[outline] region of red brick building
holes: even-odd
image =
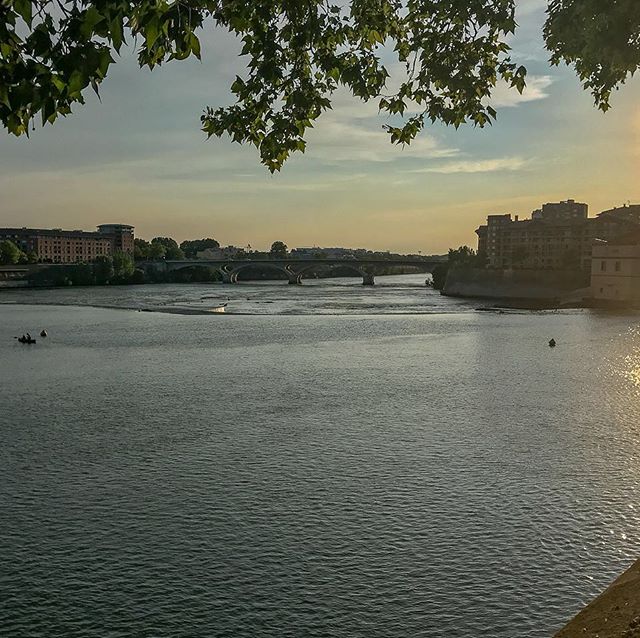
[[[67,263],[90,262],[103,255],[111,255],[118,250],[133,255],[134,245],[134,226],[122,224],[105,224],[98,226],[97,232],[90,232],[78,230],[14,228],[0,228],[0,240],[10,240],[26,253],[36,253],[38,261],[46,263]]]

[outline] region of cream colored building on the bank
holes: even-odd
[[[624,245],[602,242],[597,242],[593,245],[592,254],[591,292],[593,300],[607,302],[628,302],[640,304],[640,245]]]

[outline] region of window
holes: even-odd
[[[616,261],[615,264],[615,270],[616,272],[620,272],[621,270],[621,263],[620,261]]]
[[[607,268],[606,267],[606,261],[602,260],[604,261],[601,261],[601,270],[602,272],[606,272]]]

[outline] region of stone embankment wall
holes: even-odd
[[[638,561],[603,593],[582,611],[564,628],[556,634],[554,638],[640,638],[640,561]]]
[[[579,302],[589,294],[590,274],[579,271],[510,270],[503,270],[468,268],[451,268],[448,273],[442,294],[449,296],[509,300],[520,300],[543,301],[560,303]]]

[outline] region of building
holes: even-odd
[[[604,218],[610,218],[625,219],[640,225],[640,204],[628,204],[621,207],[617,207],[601,212],[597,217]]]
[[[597,302],[611,303],[640,304],[640,244],[622,244],[602,242],[596,242],[593,247],[593,252],[591,278],[591,297]]]
[[[488,225],[482,225],[475,231],[478,236],[478,247],[477,252],[478,256],[481,256],[486,258],[487,254],[488,230]]]
[[[572,199],[568,200],[555,203],[547,203],[543,205],[538,218],[554,223],[560,223],[586,220],[588,216],[588,204],[576,202]]]
[[[126,224],[102,224],[98,226],[98,234],[111,237],[112,239],[112,247],[113,251],[118,251],[133,255],[134,251],[134,227]]]
[[[90,262],[100,256],[111,255],[116,251],[120,251],[133,255],[134,241],[134,227],[122,224],[105,224],[99,226],[97,231],[91,232],[76,230],[16,228],[0,228],[0,240],[10,240],[18,246],[24,253],[36,253],[39,262],[48,263],[67,263]]]
[[[488,268],[505,269],[584,270],[590,272],[592,247],[595,240],[616,240],[640,229],[640,205],[636,222],[630,206],[606,211],[593,218],[588,218],[588,205],[570,200],[562,202],[545,204],[541,209],[534,211],[531,218],[520,220],[517,215],[488,215],[487,223],[476,230],[478,237],[478,252],[485,255]]]

